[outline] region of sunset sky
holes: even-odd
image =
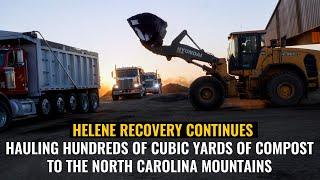
[[[187,29],[189,33],[199,45],[202,48],[218,57],[226,57],[227,49],[227,37],[230,32],[237,31],[264,29],[276,5],[277,0],[269,0],[265,1],[249,0],[162,0],[155,1],[147,0],[132,1],[118,0],[75,0],[71,1],[63,0],[28,0],[23,1],[19,0],[2,0],[0,8],[1,13],[0,20],[0,29],[4,30],[22,32],[34,30],[39,30],[49,40],[84,49],[95,51],[99,53],[100,61],[100,73],[103,86],[110,86],[114,82],[111,76],[111,72],[116,64],[118,67],[125,66],[141,66],[147,71],[153,71],[158,70],[164,82],[172,81],[179,79],[187,83],[204,74],[202,70],[179,59],[174,59],[168,63],[164,57],[155,55],[148,51],[141,45],[136,36],[127,23],[126,19],[139,13],[148,12],[154,13],[163,19],[168,22],[167,35],[165,39],[165,44],[169,44],[182,30]]]

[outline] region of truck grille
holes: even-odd
[[[145,81],[145,84],[147,88],[152,88],[153,86],[153,81]]]
[[[117,83],[120,89],[132,89],[133,87],[133,79],[126,79],[122,80],[118,80],[118,82]]]

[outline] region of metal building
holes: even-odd
[[[267,25],[266,30],[267,32],[266,37],[266,41],[267,45],[270,45],[270,40],[275,39],[283,44],[290,45],[320,44],[320,0],[279,0],[279,1]]]

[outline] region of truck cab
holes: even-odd
[[[161,85],[161,79],[157,73],[155,72],[147,72],[146,74],[145,72],[144,78],[146,90],[147,93],[157,94],[161,94],[162,90],[161,92],[162,83]]]
[[[28,91],[28,87],[27,86],[28,82],[27,69],[25,55],[25,51],[21,49],[13,48],[0,48],[0,91],[8,96],[18,96],[27,95]]]
[[[98,90],[100,86],[99,72],[98,53],[69,46],[45,40],[41,33],[37,31],[27,32],[23,33],[0,30],[0,131],[6,129],[9,125],[12,119],[33,115],[38,115],[44,119],[48,119],[66,112],[75,113],[79,113],[96,112],[99,106],[99,97]],[[37,38],[39,34],[42,38]]]
[[[115,83],[112,90],[112,97],[114,101],[117,101],[121,97],[136,96],[141,98],[142,97],[146,94],[145,88],[144,77],[144,72],[142,68],[138,67],[125,67],[121,68],[116,68],[115,71],[115,75],[114,77],[116,81],[116,85]]]

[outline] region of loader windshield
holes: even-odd
[[[238,38],[231,38],[229,41],[228,53],[228,57],[229,59],[232,58],[237,58],[238,56]]]

